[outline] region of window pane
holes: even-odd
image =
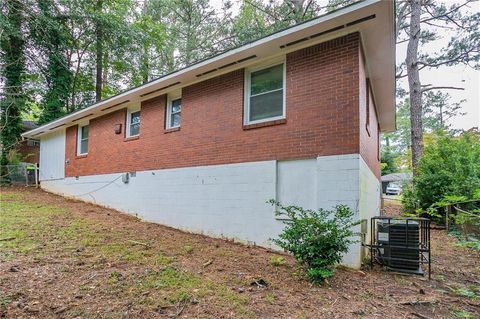
[[[138,111],[131,114],[131,124],[139,124],[140,122],[140,111]]]
[[[80,145],[80,153],[83,154],[88,153],[88,139],[83,139],[85,140],[81,140]]]
[[[176,127],[180,126],[181,122],[181,113],[175,113],[177,114],[172,114],[171,117],[170,127]]]
[[[139,122],[138,124],[131,124],[130,129],[130,136],[134,136],[139,134],[140,126]]]
[[[139,134],[140,126],[140,119],[141,121],[140,115],[140,111],[136,111],[138,112],[131,113],[130,126],[130,136],[134,136]]]
[[[171,112],[174,113],[181,112],[181,99],[176,99],[178,100],[175,100],[171,102],[172,104],[172,108]]]
[[[88,138],[89,134],[89,127],[88,125],[81,127],[81,139],[83,139]]]
[[[283,88],[283,64],[275,66],[255,72],[251,72],[251,95],[254,95],[274,90]]]
[[[278,90],[280,91],[276,91],[256,96],[250,98],[250,121],[259,120],[283,115],[283,90]]]

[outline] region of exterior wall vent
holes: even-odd
[[[346,24],[345,26],[348,27],[362,22],[370,20],[375,18],[376,16],[374,13],[373,15],[367,16],[356,20]]]
[[[149,92],[147,93],[141,94],[140,97],[144,97],[148,95],[153,94],[153,93],[161,91],[174,86],[179,84],[182,82],[176,82],[171,84],[160,88]]]
[[[122,176],[122,181],[124,184],[128,184],[129,182],[129,173],[123,173]]]
[[[280,46],[282,49],[314,38],[342,29],[355,25],[362,22],[370,20],[375,18],[376,16],[374,13],[373,15],[367,16],[348,23],[347,24],[338,26],[315,34],[308,37],[307,37],[294,41],[288,43]]]
[[[103,111],[119,106],[127,103],[131,101],[130,100],[126,100],[126,101],[121,102],[111,106],[101,109],[101,111]]]
[[[229,63],[219,67],[196,75],[196,77],[200,77],[214,72],[228,67],[237,64],[253,59],[257,57],[256,55],[252,55],[245,58],[243,58],[234,62]]]

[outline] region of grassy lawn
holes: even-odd
[[[222,240],[191,234],[154,224],[143,222],[133,217],[90,204],[69,200],[34,189],[3,188],[0,194],[0,318],[258,318],[370,318],[377,317],[390,318],[423,316],[428,318],[475,318],[479,314],[480,278],[480,254],[455,245],[455,240],[442,234],[434,234],[434,240],[444,241],[434,255],[434,280],[429,282],[423,277],[398,276],[378,269],[367,271],[340,269],[327,286],[310,286],[292,258],[280,255],[261,248],[245,246]],[[266,286],[256,284],[260,278],[267,282]]]
[[[142,268],[146,271],[129,273],[125,276],[122,271],[113,270],[103,275],[103,279],[88,283],[78,282],[78,291],[87,294],[93,290],[99,290],[113,298],[120,298],[124,301],[137,304],[139,309],[153,309],[159,312],[180,312],[186,303],[190,301],[196,302],[207,299],[238,317],[253,317],[245,307],[245,298],[222,285],[192,272],[181,270],[174,262],[175,258],[166,255],[160,247],[151,248],[148,244],[127,239],[135,237],[127,230],[118,230],[111,232],[102,224],[70,214],[68,209],[53,205],[44,205],[27,201],[22,193],[1,193],[2,211],[0,229],[0,262],[20,260],[27,255],[36,261],[54,257],[58,261],[67,260],[58,270],[64,273],[73,273],[87,264],[95,269],[108,269],[115,265],[125,268]],[[6,306],[23,292],[19,291],[12,295],[2,295],[1,305]],[[72,316],[90,316],[94,314],[81,309],[71,311]],[[190,248],[186,247],[183,254],[188,254]],[[112,316],[116,316],[113,311]]]

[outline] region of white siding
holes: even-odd
[[[40,146],[40,168],[39,173],[41,181],[61,179],[65,177],[65,130],[61,130],[44,136],[42,136]]]

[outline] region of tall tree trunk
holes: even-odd
[[[303,8],[304,0],[291,0],[291,1],[293,8],[293,18],[295,23],[299,23],[303,21]]]
[[[101,15],[102,8],[103,4],[103,0],[97,0],[97,10],[96,33],[96,79],[95,94],[95,98],[98,103],[102,98],[103,74],[103,33],[101,19],[100,15]]]
[[[149,80],[150,67],[149,62],[149,47],[147,43],[143,43],[143,51],[141,57],[141,71],[142,83],[144,84],[148,82]]]
[[[420,32],[421,0],[409,0],[411,9],[409,39],[407,50],[406,61],[410,98],[411,141],[412,153],[412,166],[415,175],[419,159],[422,155],[423,151],[422,102],[422,93],[418,65],[418,51]]]
[[[442,104],[440,104],[439,109],[440,124],[440,128],[443,129],[444,129],[443,111],[443,107]]]

